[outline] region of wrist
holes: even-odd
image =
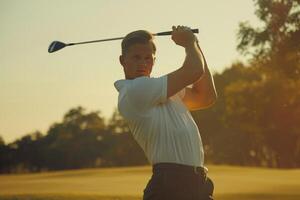
[[[198,48],[197,43],[198,42],[194,41],[188,44],[184,47],[186,52],[187,53],[191,51],[194,51]]]

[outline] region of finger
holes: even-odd
[[[186,30],[191,30],[190,27],[186,26],[183,26],[183,29]]]
[[[179,25],[177,29],[177,31],[183,31],[184,30],[183,26]]]

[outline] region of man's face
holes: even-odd
[[[141,44],[140,45],[139,43],[131,45],[125,55],[121,55],[120,58],[120,62],[124,69],[126,79],[132,79],[143,76],[150,76],[154,63],[155,57],[153,53],[153,48],[151,43]]]

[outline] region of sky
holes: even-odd
[[[238,24],[243,21],[248,21],[254,26],[259,23],[254,13],[254,4],[252,0],[188,0],[182,1],[166,0],[162,1],[158,0],[145,1],[140,0],[14,0],[0,0],[0,135],[7,144],[39,129],[44,135],[54,122],[61,122],[64,114],[72,108],[82,106],[87,112],[100,111],[100,115],[109,119],[117,106],[117,92],[113,85],[115,81],[124,78],[123,71],[118,59],[121,51],[121,40],[67,47],[50,55],[47,50],[50,43],[55,40],[67,43],[110,38],[115,37],[122,37],[132,31],[142,29],[147,30],[153,33],[171,30],[172,25],[183,25],[199,29],[197,36],[211,71],[214,73],[221,72],[233,62],[245,59],[236,51]],[[156,60],[152,76],[157,77],[168,73],[179,68],[183,62],[185,54],[183,48],[176,45],[169,36],[155,37],[157,49]]]

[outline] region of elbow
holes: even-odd
[[[214,90],[214,92],[207,97],[206,96],[205,102],[206,107],[205,105],[206,108],[213,106],[216,102],[218,98],[217,94]]]
[[[212,99],[214,98],[210,99],[207,99],[205,103],[202,107],[202,109],[206,109],[211,107],[215,104],[217,99]]]
[[[192,111],[203,109],[206,109],[211,107],[216,103],[217,99],[218,98],[205,98],[207,99],[202,99],[202,101],[199,101],[197,105],[191,106],[189,109]]]

